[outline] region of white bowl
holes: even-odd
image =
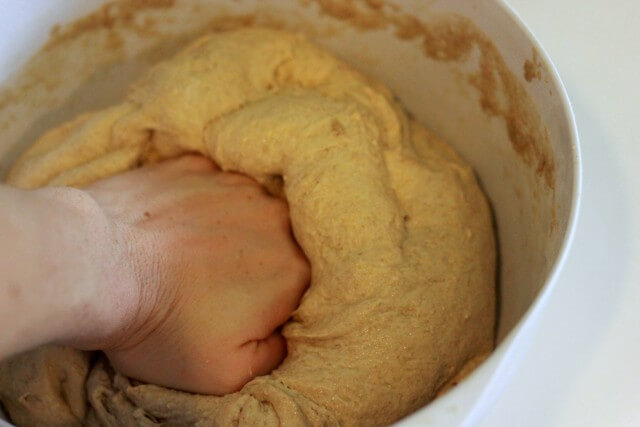
[[[26,62],[47,39],[52,25],[71,22],[106,2],[77,0],[32,0],[28,3],[1,1],[0,38],[12,41],[0,45],[0,80],[5,88],[24,87],[5,105],[6,89],[0,95],[0,174],[39,133],[83,111],[116,102],[128,83],[160,55],[145,54],[163,39],[170,39],[203,26],[217,16],[228,18],[216,21],[218,26],[232,15],[254,13],[253,23],[273,24],[304,32],[356,67],[386,83],[414,116],[448,141],[474,167],[494,209],[500,252],[500,306],[497,349],[485,362],[455,388],[401,422],[406,424],[470,425],[479,421],[526,350],[529,330],[544,313],[544,303],[563,264],[574,231],[580,192],[580,164],[577,132],[569,101],[557,72],[534,37],[503,0],[419,0],[373,1],[363,8],[369,18],[351,19],[347,9],[322,12],[315,1],[183,0],[172,7],[137,12],[140,23],[151,16],[156,24],[133,31],[125,25],[117,31],[119,36],[110,40],[105,29],[90,29],[74,42],[62,41],[23,68]],[[508,81],[524,90],[515,98],[527,112],[525,118],[506,115],[513,126],[526,125],[548,134],[548,141],[535,137],[530,146],[516,150],[517,138],[509,136],[506,116],[488,114],[481,106],[479,90],[468,79],[478,68],[478,45],[462,60],[442,61],[425,54],[421,37],[407,39],[410,20],[381,27],[380,10],[393,14],[406,14],[431,25],[442,21],[444,14],[453,13],[469,18],[497,49],[511,78],[496,81]],[[404,38],[395,36],[399,24],[405,31]],[[395,5],[399,11],[387,6],[376,10],[375,4]],[[499,103],[505,103],[503,90]],[[166,52],[176,48],[167,44]]]

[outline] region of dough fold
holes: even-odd
[[[211,34],[200,39],[168,61],[158,64],[133,86],[121,104],[77,117],[42,136],[14,165],[7,182],[23,189],[54,185],[86,186],[93,181],[148,163],[193,151],[212,158],[221,168],[248,174],[288,200],[295,237],[312,264],[311,286],[283,332],[288,344],[288,357],[272,374],[254,379],[239,392],[221,397],[194,395],[134,382],[114,372],[104,357],[56,347],[44,347],[0,365],[0,398],[14,420],[20,424],[95,425],[383,425],[394,421],[431,401],[440,388],[470,361],[492,350],[495,306],[495,247],[489,207],[470,168],[445,144],[407,116],[386,88],[356,71],[300,35],[272,29],[250,28]],[[37,396],[37,405],[27,396]]]

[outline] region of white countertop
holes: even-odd
[[[575,112],[580,133],[583,167],[583,194],[576,235],[567,262],[547,303],[540,323],[536,325],[529,351],[483,422],[482,426],[640,426],[640,170],[637,166],[640,156],[640,3],[630,0],[598,1],[594,0],[508,0],[548,52],[565,84]]]

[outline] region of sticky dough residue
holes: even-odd
[[[525,88],[508,66],[492,40],[478,28],[470,18],[455,14],[434,14],[428,21],[407,13],[397,4],[383,0],[314,0],[321,12],[361,30],[392,28],[396,36],[404,40],[416,40],[421,43],[424,54],[433,60],[445,62],[461,62],[466,60],[474,50],[478,52],[479,62],[476,70],[468,76],[469,83],[476,88],[480,96],[480,105],[488,115],[503,118],[511,145],[520,157],[552,191],[555,187],[555,163],[548,134],[542,123],[540,116]],[[533,63],[525,63],[525,80],[530,81],[539,77],[541,65],[535,51]],[[310,0],[301,0],[303,4]]]
[[[312,264],[312,283],[301,304],[283,331],[288,343],[288,358],[274,373],[251,381],[240,392],[222,397],[199,396],[132,382],[111,370],[105,360],[80,357],[80,352],[52,347],[41,348],[0,366],[0,398],[14,420],[39,424],[55,417],[60,421],[110,425],[167,423],[172,424],[346,424],[388,424],[427,403],[464,365],[493,348],[495,250],[489,209],[470,168],[447,146],[408,117],[386,88],[358,73],[298,34],[258,28],[210,34],[200,39],[172,59],[158,65],[132,87],[122,104],[83,115],[45,134],[15,164],[7,181],[24,189],[55,185],[81,186],[146,163],[194,151],[213,158],[222,168],[251,175],[289,200],[293,232]],[[89,409],[76,403],[87,400]]]

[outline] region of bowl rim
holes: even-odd
[[[583,169],[578,128],[573,107],[564,84],[556,67],[545,48],[519,14],[506,0],[490,0],[506,13],[511,22],[523,33],[538,53],[539,59],[549,71],[550,82],[557,91],[564,112],[563,119],[569,132],[568,142],[572,155],[572,185],[569,217],[560,248],[544,283],[531,304],[516,324],[496,347],[490,356],[453,390],[402,419],[399,423],[405,425],[418,424],[423,425],[426,417],[437,420],[438,425],[448,425],[452,424],[464,426],[476,425],[484,418],[492,404],[497,400],[512,374],[519,368],[521,359],[527,349],[527,339],[535,328],[537,322],[557,285],[558,279],[568,258],[576,232],[582,195],[583,180]],[[452,411],[451,409],[465,392],[474,398],[469,404],[466,411]],[[0,411],[0,427],[13,425],[4,420]]]
[[[497,6],[505,11],[511,22],[519,28],[537,51],[540,60],[549,71],[550,82],[557,91],[564,112],[563,119],[569,132],[568,142],[571,152],[571,163],[573,167],[569,217],[559,252],[543,285],[529,307],[515,325],[495,348],[491,355],[454,389],[399,421],[402,425],[410,425],[419,422],[422,426],[428,416],[429,424],[437,420],[437,425],[451,425],[470,426],[479,424],[503,390],[512,374],[516,371],[527,348],[527,338],[534,329],[536,322],[551,296],[570,253],[576,231],[582,195],[582,185],[583,171],[579,133],[573,107],[564,84],[555,65],[544,47],[516,10],[505,0],[492,0]],[[467,411],[451,410],[460,406],[456,403],[464,393],[470,393]]]

